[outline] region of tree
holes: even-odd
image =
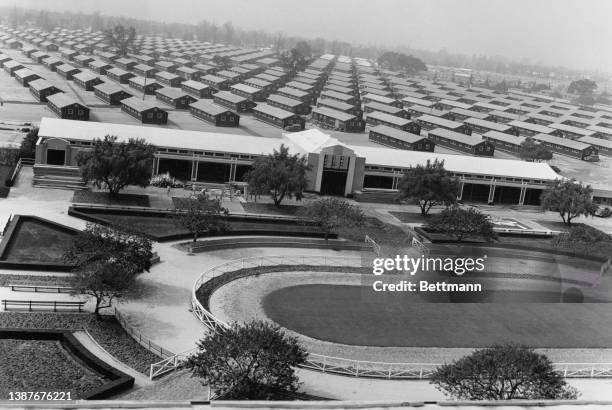
[[[307,353],[298,343],[296,338],[288,336],[279,328],[263,321],[254,321],[243,325],[233,324],[229,329],[207,335],[198,342],[198,351],[188,358],[187,365],[192,371],[193,375],[200,378],[203,385],[209,385],[222,399],[267,400],[285,398],[284,394],[297,392],[298,380],[294,368],[305,361]]]
[[[150,183],[155,147],[147,143],[142,139],[134,139],[130,138],[128,142],[117,142],[117,136],[106,135],[103,140],[95,139],[92,144],[92,151],[81,151],[77,158],[77,162],[81,169],[83,177],[86,182],[91,180],[96,187],[101,188],[104,184],[108,189],[110,194],[114,196],[122,189],[129,185],[137,185],[145,187]]]
[[[20,146],[19,153],[19,157],[24,158],[35,158],[36,152],[36,144],[38,140],[38,135],[39,127],[32,127],[26,135],[22,141]]]
[[[303,42],[299,42],[295,47],[288,51],[284,52],[279,55],[280,63],[281,66],[289,70],[293,74],[305,68],[307,64],[310,57],[310,48],[307,43]]]
[[[609,250],[612,249],[612,237],[608,234],[590,226],[582,224],[570,226],[569,232],[563,232],[555,236],[552,241],[554,247],[570,249],[575,252],[589,254],[609,254]]]
[[[136,31],[134,27],[130,27],[126,29],[124,26],[119,24],[114,27],[114,28],[104,31],[105,40],[113,47],[117,48],[117,53],[123,56],[127,55],[130,50],[133,49],[136,38]]]
[[[190,198],[186,202],[187,205],[179,209],[180,213],[177,214],[177,223],[192,233],[194,244],[197,240],[198,236],[204,233],[225,232],[230,228],[222,218],[229,213],[227,209],[222,207],[220,199],[209,199],[205,194],[203,194]]]
[[[111,306],[113,300],[131,289],[136,275],[144,271],[149,271],[153,255],[151,240],[143,235],[128,230],[92,224],[88,224],[85,230],[78,233],[64,252],[64,260],[74,266],[74,274],[71,278],[71,286],[76,294],[85,294],[96,298],[95,313],[99,314],[99,309]]]
[[[568,87],[567,92],[571,94],[586,95],[590,95],[594,93],[598,86],[596,82],[592,80],[584,78],[579,80],[572,81]]]
[[[308,60],[308,59],[312,58],[312,54],[313,54],[311,47],[306,41],[298,41],[295,45],[294,49],[302,56]]]
[[[444,233],[455,238],[457,242],[470,238],[478,239],[491,240],[496,236],[493,230],[493,225],[489,220],[488,216],[473,208],[465,209],[457,207],[448,207],[438,214],[432,215],[427,223],[426,228],[431,231]]]
[[[552,159],[553,155],[551,151],[541,144],[536,143],[531,137],[528,137],[520,144],[519,153],[520,158],[526,161],[533,162],[547,161]]]
[[[460,188],[459,181],[449,172],[444,168],[444,162],[437,159],[432,163],[429,159],[424,166],[420,164],[415,167],[409,168],[398,183],[399,199],[413,199],[419,206],[422,214],[425,218],[433,206],[442,204],[448,206],[456,202],[458,193]]]
[[[412,74],[421,71],[427,71],[427,67],[425,63],[418,58],[411,55],[389,51],[386,51],[379,56],[377,61],[380,66],[393,70],[400,70]]]
[[[562,218],[563,222],[571,227],[571,221],[575,218],[582,215],[587,216],[591,215],[596,211],[596,206],[592,200],[592,195],[593,191],[590,185],[584,185],[573,180],[562,180],[558,179],[551,183],[541,196],[541,206],[546,210],[558,212]]]
[[[306,158],[298,154],[290,155],[288,147],[282,144],[279,150],[275,149],[273,153],[267,156],[258,157],[253,163],[251,170],[245,174],[244,181],[248,182],[250,191],[261,193],[269,193],[278,208],[285,197],[289,198],[294,197],[298,200],[301,200],[303,192],[307,184],[306,173],[310,168],[307,164]]]
[[[429,382],[449,397],[460,400],[503,400],[522,399],[539,400],[576,399],[579,394],[576,389],[567,385],[561,373],[555,370],[551,361],[546,355],[535,352],[532,348],[520,345],[506,344],[477,350],[470,354],[449,364],[438,367]]]
[[[594,105],[596,102],[596,98],[591,94],[583,94],[585,95],[580,95],[575,99],[575,103],[579,105],[588,106]]]
[[[608,93],[602,93],[595,97],[595,102],[599,103],[600,104],[610,105],[611,103],[610,97]]]
[[[225,70],[230,68],[232,64],[229,56],[215,55],[212,60],[214,64],[220,68],[220,69]]]
[[[301,210],[300,214],[308,220],[312,221],[323,230],[325,240],[328,240],[329,234],[333,232],[338,228],[342,226],[358,226],[363,222],[364,216],[359,208],[350,204],[346,201],[335,198],[322,198],[315,201],[311,201]]]

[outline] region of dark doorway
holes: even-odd
[[[47,164],[50,165],[65,165],[65,150],[48,149],[47,152]]]
[[[321,186],[321,191],[320,191],[322,195],[329,195],[344,196],[347,177],[347,171],[343,170],[333,170],[329,169],[323,171]]]
[[[376,175],[365,175],[364,180],[364,188],[387,189],[393,189],[393,177],[382,176]]]
[[[532,188],[527,188],[525,193],[524,204],[525,205],[539,205],[541,204],[540,199],[540,197],[544,190]]]
[[[517,187],[500,186],[496,186],[493,202],[497,204],[497,203],[504,204],[518,204],[520,196],[521,188]]]
[[[251,170],[251,165],[237,165],[236,168],[235,177],[235,181],[243,181],[244,176],[247,172]]]
[[[198,166],[197,181],[201,182],[222,183],[228,182],[230,177],[230,164],[223,163],[207,162],[199,162]]]
[[[490,186],[488,185],[477,184],[469,183],[465,183],[463,190],[462,197],[462,201],[467,202],[482,202],[487,203],[489,194]]]
[[[158,174],[162,174],[169,173],[171,177],[173,177],[185,181],[191,180],[191,176],[192,162],[188,160],[169,159],[161,158],[159,162]]]

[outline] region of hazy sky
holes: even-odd
[[[0,0],[0,5],[14,5],[21,7],[90,12],[97,11],[110,15],[123,15],[163,21],[193,23],[205,19],[222,24],[227,20],[240,27],[263,29],[314,38],[318,36],[364,44],[407,45],[411,47],[435,50],[446,48],[451,52],[474,54],[501,55],[520,60],[524,58],[536,63],[559,65],[575,68],[589,68],[612,72],[612,0],[300,0],[103,0]]]

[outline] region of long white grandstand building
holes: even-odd
[[[78,152],[89,149],[93,141],[108,135],[117,136],[119,142],[133,138],[142,138],[157,147],[153,168],[153,174],[169,172],[173,177],[187,181],[202,183],[224,183],[240,181],[256,157],[269,154],[284,144],[291,152],[306,156],[310,168],[307,190],[316,193],[359,197],[367,193],[394,192],[405,169],[435,159],[444,160],[446,168],[462,180],[459,200],[491,203],[528,204],[535,205],[539,203],[539,196],[548,183],[560,177],[548,164],[493,158],[479,158],[476,162],[473,157],[385,148],[348,145],[316,129],[293,133],[284,133],[280,139],[218,133],[178,130],[129,125],[76,121],[50,118],[42,118],[36,151],[35,183],[59,175],[80,175],[76,160]],[[606,196],[606,191],[598,191],[600,195]]]

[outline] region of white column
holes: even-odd
[[[491,184],[488,198],[488,202],[489,204],[493,203],[496,186],[495,182],[493,181]]]
[[[457,198],[458,201],[461,201],[462,199],[463,192],[465,183],[462,179],[460,186],[459,192]]]
[[[344,196],[348,195],[352,193],[352,187],[354,179],[356,156],[348,156],[347,159],[349,163],[346,182],[345,187],[345,191]]]
[[[316,176],[314,189],[315,191],[320,193],[322,181],[323,171],[323,167],[324,155],[322,152],[318,154],[318,158]]]
[[[527,188],[524,184],[521,188],[519,199],[519,201],[518,205],[524,205],[525,198],[526,194],[526,190]]]
[[[193,181],[195,181],[197,176],[197,167],[198,161],[196,157],[195,156],[192,160],[191,179]]]

